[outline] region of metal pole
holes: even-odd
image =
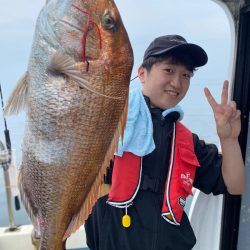
[[[16,230],[17,227],[15,226],[14,217],[13,209],[12,198],[12,194],[10,184],[10,180],[9,173],[8,169],[5,169],[4,167],[4,172],[5,186],[7,198],[8,209],[9,219],[9,231],[13,231]]]
[[[0,167],[2,167],[3,168],[5,184],[5,188],[6,192],[8,209],[9,221],[9,226],[8,230],[11,231],[13,231],[17,229],[14,222],[14,215],[13,211],[12,196],[10,178],[9,174],[10,160],[10,156],[7,150],[5,150],[5,148],[2,142],[0,140]]]

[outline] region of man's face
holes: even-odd
[[[193,73],[184,66],[180,65],[172,64],[166,61],[154,64],[149,72],[145,68],[141,67],[138,70],[138,75],[141,81],[142,85],[142,93],[150,98],[150,102],[153,107],[158,107],[164,109],[173,107],[179,103],[183,99],[187,92],[190,84],[190,78],[192,77]]]

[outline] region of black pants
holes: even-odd
[[[125,209],[116,208],[106,204],[107,196],[101,197],[97,202],[93,209],[92,213],[86,221],[85,226],[88,247],[92,250],[190,250],[195,244],[196,240],[188,219],[186,214],[184,212],[182,221],[180,226],[171,225],[162,218],[160,213],[162,205],[162,195],[157,194],[149,191],[144,191],[140,190],[137,195],[132,206],[128,208],[128,213],[131,217],[131,226],[128,228],[124,228],[121,223],[123,215],[125,214]]]

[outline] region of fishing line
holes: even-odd
[[[130,80],[130,82],[134,81],[137,77],[138,79],[138,75],[136,76]]]

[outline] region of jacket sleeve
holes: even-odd
[[[227,193],[227,189],[223,179],[221,165],[222,167],[222,155],[218,153],[218,150],[215,144],[207,144],[202,140],[199,139],[197,135],[193,134],[194,143],[195,151],[197,158],[200,164],[200,168],[197,168],[193,186],[198,189],[207,194],[213,193],[214,195],[223,194]]]

